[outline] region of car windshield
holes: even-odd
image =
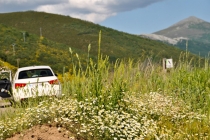
[[[53,76],[53,74],[51,70],[49,69],[32,69],[28,70],[20,71],[19,74],[18,79],[22,79],[33,78],[42,77]]]

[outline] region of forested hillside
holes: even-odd
[[[98,47],[99,31],[101,31],[101,54],[109,56],[110,61],[114,61],[119,58],[127,58],[138,59],[143,56],[152,58],[153,61],[161,62],[162,58],[172,58],[176,61],[178,61],[181,50],[175,47],[156,41],[139,37],[139,36],[121,32],[95,24],[90,22],[84,21],[66,16],[52,14],[40,12],[29,11],[27,12],[6,13],[0,14],[0,46],[1,50],[0,55],[1,59],[19,67],[30,65],[41,65],[45,64],[50,65],[57,71],[62,72],[63,67],[70,68],[72,61],[76,61],[75,54],[78,54],[83,64],[87,63],[88,45],[91,44],[90,57],[94,60],[96,60],[98,51]],[[70,46],[73,51],[72,57],[69,52]]]
[[[19,67],[35,65],[50,65],[57,71],[61,72],[61,70],[65,65],[67,69],[70,64],[70,55],[67,48],[69,47],[65,46],[65,45],[50,41],[44,38],[40,38],[39,36],[26,32],[25,37],[25,39],[24,39],[22,31],[7,27],[8,26],[2,25],[0,23],[0,46],[1,50],[0,53],[0,57],[3,61],[8,62],[15,66]]]

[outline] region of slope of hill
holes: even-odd
[[[59,48],[64,47],[65,47],[65,45],[50,41],[44,38],[39,38],[39,36],[32,34],[31,34],[27,32],[25,36],[25,42],[24,40],[22,31],[0,24],[0,59],[13,65],[19,67],[34,65],[51,65],[57,72],[61,72],[62,71],[58,69],[62,69],[64,65],[68,68],[70,61],[70,59],[68,51],[65,51]]]
[[[179,48],[183,50],[189,49],[187,50],[194,54],[204,57],[209,57],[210,45],[209,43],[204,43],[199,41],[193,40],[181,40],[183,41],[179,41],[176,45]],[[187,43],[187,47],[186,49],[186,45]]]
[[[69,68],[73,59],[69,53],[69,47],[71,47],[74,53],[78,53],[84,64],[86,62],[88,50],[87,46],[91,43],[90,58],[97,59],[98,43],[98,34],[101,29],[102,33],[101,50],[103,55],[109,55],[111,62],[119,58],[130,58],[137,59],[143,56],[147,57],[148,56],[153,58],[154,60],[159,61],[165,58],[171,57],[175,60],[178,60],[181,50],[172,46],[159,42],[122,32],[121,32],[95,24],[66,16],[59,15],[40,12],[29,11],[27,12],[20,12],[0,14],[0,37],[1,39],[0,44],[1,52],[0,57],[14,65],[27,66],[25,65],[48,64],[54,67],[57,71],[62,72],[63,67],[65,66]],[[13,47],[16,51],[14,53]]]

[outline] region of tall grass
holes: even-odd
[[[0,127],[0,139],[6,138],[17,132],[21,132],[26,129],[38,124],[42,124],[46,123],[50,124],[55,123],[59,127],[65,127],[66,129],[75,133],[75,137],[82,137],[86,139],[96,140],[121,139],[170,139],[174,140],[183,139],[209,139],[210,132],[209,119],[209,105],[210,100],[209,91],[210,81],[208,77],[210,73],[208,66],[208,60],[207,58],[204,67],[198,67],[192,63],[193,61],[188,59],[186,53],[180,54],[180,61],[176,63],[175,68],[171,69],[167,72],[163,72],[161,64],[151,62],[146,64],[144,60],[135,61],[131,59],[127,60],[117,60],[114,64],[109,63],[109,57],[100,54],[100,42],[99,45],[99,53],[97,61],[92,60],[89,55],[91,45],[88,45],[87,63],[86,67],[82,67],[78,54],[76,60],[72,58],[72,69],[63,73],[63,97],[60,99],[54,99],[50,98],[37,103],[37,105],[25,106],[24,112],[20,109],[16,114],[1,116]],[[99,43],[101,39],[101,31],[99,34]],[[74,53],[70,48],[71,57]]]
[[[107,111],[112,111],[120,108],[127,112],[132,112],[132,109],[127,107],[129,106],[125,100],[126,97],[130,96],[136,98],[132,98],[131,103],[137,98],[140,102],[144,96],[151,98],[148,94],[151,93],[156,92],[171,99],[171,103],[177,108],[185,110],[186,109],[188,113],[180,111],[179,113],[175,111],[178,115],[180,113],[187,115],[180,120],[185,121],[194,122],[194,125],[203,125],[203,121],[197,120],[189,120],[189,110],[193,112],[192,114],[196,113],[206,115],[207,121],[209,117],[209,107],[210,103],[209,88],[209,76],[208,59],[206,58],[204,67],[200,67],[200,62],[194,63],[193,58],[189,60],[189,52],[185,52],[180,55],[179,63],[177,61],[175,68],[171,69],[166,73],[162,70],[162,66],[151,62],[145,67],[144,60],[139,60],[137,63],[132,60],[117,60],[112,66],[109,62],[109,57],[100,55],[96,64],[90,58],[88,66],[84,73],[80,68],[79,72],[75,70],[71,75],[76,77],[69,81],[68,93],[67,96],[75,98],[79,101],[84,102],[94,102],[93,107],[98,107],[98,110],[103,109]],[[168,116],[159,112],[153,113],[144,113],[150,116],[153,120],[160,121],[163,126],[164,122],[172,128],[171,126],[180,128],[168,119],[175,116],[174,111],[170,108],[166,114],[172,114]],[[162,101],[155,101],[157,104],[151,102],[152,105],[156,106],[166,99],[159,99]],[[187,126],[183,127],[190,130],[194,127],[183,122]],[[167,107],[167,103],[163,102],[166,106],[159,106],[164,108]],[[193,130],[200,132],[201,128],[198,130]],[[186,131],[186,135],[191,132]],[[182,102],[181,106],[178,102]],[[176,102],[178,106],[173,103]],[[147,111],[153,109],[149,108]],[[148,103],[147,106],[151,106]],[[185,137],[184,135],[179,137]],[[137,111],[141,112],[140,109]]]
[[[209,78],[208,78],[210,74],[208,66],[208,61],[204,62],[207,64],[203,68],[195,66],[191,63],[193,60],[184,60],[180,59],[175,68],[170,70],[170,72],[164,72],[161,65],[151,63],[145,67],[143,61],[134,62],[133,60],[117,60],[112,66],[109,62],[109,56],[100,56],[97,63],[94,63],[92,59],[88,60],[89,63],[85,70],[81,69],[81,67],[78,62],[78,71],[75,64],[73,64],[74,68],[71,74],[73,78],[69,81],[68,81],[63,85],[68,84],[66,91],[66,95],[72,97],[76,97],[79,101],[83,101],[90,98],[101,98],[101,104],[106,104],[111,102],[115,106],[119,100],[123,99],[125,92],[129,91],[130,92],[142,93],[142,94],[156,91],[160,91],[164,94],[172,95],[178,97],[183,100],[189,105],[191,106],[192,111],[198,111],[204,112],[208,111],[209,99],[209,86],[210,82]]]

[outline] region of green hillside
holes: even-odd
[[[188,40],[188,48],[187,48],[189,52],[193,53],[193,54],[202,56],[203,57],[209,57],[210,45],[209,43],[205,43],[200,41],[192,40]],[[181,49],[184,50],[186,50],[186,41],[181,41],[177,43],[176,46]]]
[[[19,65],[20,67],[28,65],[37,65],[46,64],[50,65],[58,72],[62,72],[63,66],[69,68],[72,60],[69,51],[70,46],[74,53],[78,53],[83,63],[86,63],[88,45],[91,44],[90,57],[94,59],[97,58],[99,31],[102,30],[101,53],[104,55],[109,55],[111,62],[119,58],[130,58],[137,59],[143,56],[148,56],[153,58],[153,60],[160,62],[162,58],[167,57],[165,58],[172,57],[174,60],[178,60],[181,50],[173,46],[170,46],[160,42],[142,38],[136,35],[133,35],[108,28],[89,22],[65,16],[40,12],[29,11],[27,12],[3,13],[0,14],[0,49],[1,47],[0,58],[14,65]]]
[[[5,25],[0,24],[0,58],[4,61],[8,62],[13,65],[21,67],[25,66],[36,65],[51,65],[57,72],[61,72],[60,68],[61,69],[65,66],[68,68],[70,61],[70,57],[68,50],[64,51],[67,47],[65,45],[53,42],[48,40],[44,38],[40,38],[39,36],[26,32],[25,38],[25,42],[24,40],[22,31],[17,29],[11,28]]]

